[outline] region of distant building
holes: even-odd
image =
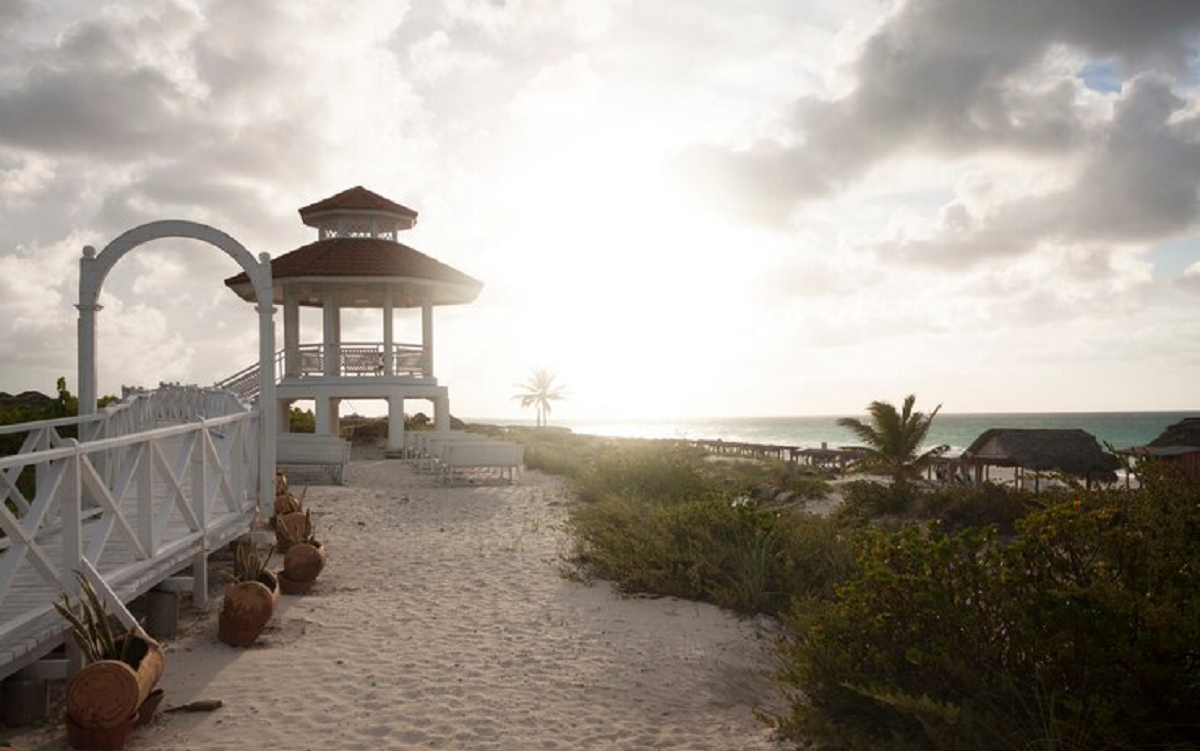
[[[1190,417],[1170,426],[1161,434],[1147,445],[1128,449],[1122,453],[1140,457],[1147,457],[1180,465],[1187,477],[1195,481],[1200,481],[1200,417]]]
[[[1061,473],[1081,478],[1089,488],[1092,481],[1112,482],[1116,480],[1115,470],[1120,467],[1120,460],[1102,449],[1094,436],[1080,429],[1006,429],[986,430],[964,451],[960,461],[964,464],[975,468],[976,481],[982,481],[985,468],[993,466],[1016,468],[1018,485],[1022,483],[1025,472],[1034,472],[1034,490],[1040,489],[1040,476],[1044,473]]]

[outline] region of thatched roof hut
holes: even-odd
[[[989,466],[1013,467],[1036,472],[1058,472],[1084,478],[1089,482],[1094,479],[1113,482],[1116,478],[1115,471],[1120,465],[1120,460],[1102,449],[1094,436],[1080,429],[1005,429],[986,430],[963,452],[962,462],[980,467]]]
[[[1160,448],[1185,446],[1200,448],[1200,417],[1189,417],[1169,426],[1165,431],[1147,445]]]
[[[1190,417],[1170,426],[1161,434],[1147,445],[1128,449],[1125,453],[1141,457],[1149,457],[1159,460],[1175,463],[1181,466],[1186,476],[1196,481],[1200,481],[1200,417]]]

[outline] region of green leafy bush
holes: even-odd
[[[851,545],[835,522],[796,512],[773,514],[747,506],[736,506],[715,497],[657,505],[612,494],[599,501],[580,504],[572,514],[572,527],[578,541],[581,558],[592,574],[613,581],[623,592],[659,594],[709,602],[744,613],[779,613],[793,597],[832,591],[833,583],[844,576],[854,562]]]
[[[923,490],[915,496],[910,511],[915,518],[926,520],[941,520],[944,531],[957,531],[972,527],[995,525],[1002,535],[1011,536],[1016,530],[1016,521],[1034,509],[1044,506],[1045,502],[1039,503],[1037,496],[1029,491],[1021,491],[990,483],[984,483],[979,485],[957,486],[937,486]]]
[[[594,459],[575,476],[574,488],[582,501],[593,501],[611,496],[654,503],[669,503],[713,494],[714,490],[706,480],[701,470],[704,455],[700,450],[668,442],[626,442],[612,444],[599,452]]]
[[[783,735],[794,739],[817,738],[840,747],[902,749],[1067,749],[1193,748],[1200,740],[1200,587],[1196,586],[1200,557],[1200,488],[1166,476],[1145,476],[1143,490],[1085,492],[1017,521],[1018,538],[1002,543],[992,527],[948,534],[938,524],[910,525],[893,534],[866,532],[860,537],[857,575],[840,587],[832,600],[810,599],[798,604],[786,618],[793,635],[779,645],[785,667],[778,676],[792,707],[777,719]]]
[[[883,484],[867,480],[856,480],[844,484],[842,488],[844,499],[837,512],[842,519],[861,522],[884,516],[899,516],[907,513],[913,504],[917,491],[914,485],[906,484],[899,485]]]
[[[292,406],[289,410],[289,432],[294,433],[315,433],[315,414],[310,410],[305,410]]]
[[[832,488],[824,472],[807,470],[803,468],[795,476],[785,477],[780,483],[781,489],[795,493],[799,497],[805,499],[821,498],[829,494]]]

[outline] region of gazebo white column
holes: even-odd
[[[449,431],[451,427],[449,399],[447,395],[443,395],[433,399],[434,407],[434,426],[436,431]]]
[[[392,288],[389,284],[384,292],[383,309],[383,335],[384,339],[383,362],[383,375],[388,376],[395,375],[394,340],[394,306]]]
[[[404,396],[395,395],[388,398],[388,428],[387,453],[392,454],[402,452],[404,443]]]
[[[433,308],[431,302],[425,302],[422,306],[422,335],[423,357],[423,373],[425,378],[434,378],[433,358],[434,354],[433,329]]]
[[[340,373],[340,314],[335,291],[327,288],[323,297],[323,325],[324,375],[328,377],[337,377]]]
[[[299,326],[299,304],[298,293],[290,286],[285,288],[284,299],[284,319],[283,323],[284,335],[284,377],[295,378],[300,376],[300,362],[299,341],[300,337]]]

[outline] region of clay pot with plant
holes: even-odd
[[[283,534],[286,542],[283,568],[277,575],[283,592],[287,594],[303,594],[308,592],[326,564],[325,547],[315,538],[315,528],[309,512],[305,512],[300,519],[289,518],[277,528],[277,534]]]
[[[70,746],[80,749],[120,749],[134,726],[148,722],[161,699],[162,691],[155,688],[164,670],[164,655],[161,646],[137,626],[126,629],[115,626],[102,601],[85,576],[76,573],[80,596],[78,608],[65,592],[54,607],[69,624],[70,637],[82,654],[86,666],[67,683],[65,720]]]
[[[278,581],[273,573],[267,569],[274,550],[273,545],[261,550],[249,541],[235,544],[233,570],[222,570],[221,574],[230,582],[226,589],[218,621],[218,639],[234,647],[248,647],[254,643],[272,616],[279,589]]]

